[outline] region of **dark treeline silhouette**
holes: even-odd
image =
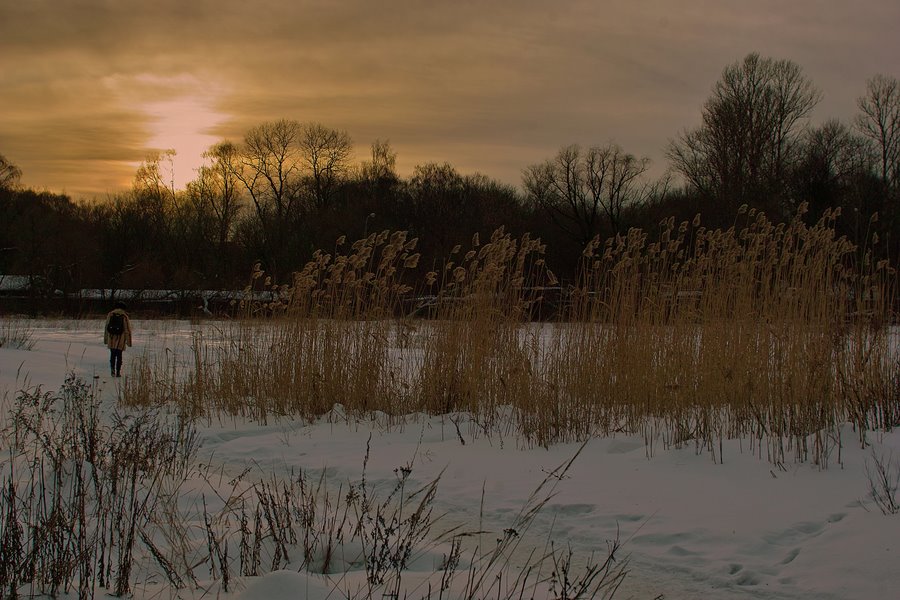
[[[652,235],[663,218],[691,221],[699,212],[706,227],[731,227],[741,204],[762,211],[775,223],[793,217],[802,205],[809,208],[804,218],[814,222],[829,208],[842,207],[837,230],[865,249],[879,238],[879,253],[894,257],[900,249],[900,87],[898,79],[877,74],[860,93],[857,115],[848,124],[834,119],[811,125],[808,117],[822,96],[794,62],[751,55],[725,68],[701,110],[699,126],[684,130],[667,144],[668,171],[658,180],[649,176],[650,162],[612,143],[587,147],[568,145],[542,163],[523,166],[520,189],[479,174],[463,174],[447,163],[419,164],[407,179],[397,175],[395,152],[387,141],[375,141],[368,158],[354,163],[350,134],[319,124],[282,119],[259,124],[238,141],[222,141],[205,152],[206,164],[183,191],[171,185],[172,151],[149,155],[136,171],[132,188],[103,201],[74,201],[66,196],[26,189],[19,185],[21,170],[0,155],[0,274],[29,278],[29,295],[65,298],[82,289],[241,289],[256,263],[276,280],[284,280],[320,248],[327,251],[341,235],[352,241],[382,230],[406,230],[419,240],[420,268],[426,271],[442,265],[455,245],[503,226],[512,234],[530,233],[548,244],[547,262],[563,282],[572,278],[583,248],[594,236],[615,236],[637,226]]]

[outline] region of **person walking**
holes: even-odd
[[[126,306],[124,302],[117,301],[113,310],[108,313],[104,330],[104,342],[110,350],[110,369],[112,377],[121,377],[121,372],[123,353],[126,347],[132,346],[132,333],[130,319],[125,310]]]

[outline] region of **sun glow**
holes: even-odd
[[[220,139],[210,133],[215,126],[225,120],[225,116],[215,111],[212,105],[212,98],[198,95],[185,95],[174,99],[144,104],[141,108],[152,118],[152,136],[147,143],[150,148],[162,151],[170,149],[175,151],[173,166],[172,181],[176,189],[184,189],[188,182],[196,178],[198,169],[204,164],[202,154]]]

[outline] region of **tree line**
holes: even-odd
[[[170,183],[174,152],[153,153],[137,168],[131,189],[98,203],[22,187],[18,167],[0,154],[0,273],[30,276],[38,290],[65,295],[86,288],[233,289],[243,287],[254,264],[281,280],[302,266],[316,249],[330,249],[339,236],[357,239],[385,229],[406,230],[419,238],[424,271],[440,265],[455,245],[478,233],[486,235],[501,225],[514,234],[529,232],[548,243],[548,263],[563,280],[573,277],[583,247],[596,236],[616,236],[635,226],[653,234],[662,218],[691,221],[699,212],[706,227],[731,227],[741,205],[761,211],[776,222],[792,218],[803,206],[808,220],[817,220],[826,210],[842,207],[837,231],[865,249],[878,240],[880,252],[892,257],[900,247],[900,80],[882,74],[871,78],[857,100],[858,112],[849,123],[834,119],[813,125],[809,119],[822,94],[794,62],[751,54],[725,68],[701,109],[700,125],[681,131],[666,147],[668,169],[663,177],[650,177],[650,159],[633,155],[615,143],[565,146],[541,163],[524,166],[519,189],[481,174],[462,174],[449,163],[421,163],[405,179],[396,172],[396,153],[387,140],[374,141],[367,159],[354,163],[352,136],[319,123],[283,119],[265,122],[250,129],[241,141],[223,141],[206,150],[206,163],[183,191]]]

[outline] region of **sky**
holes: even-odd
[[[723,68],[752,52],[797,62],[824,95],[812,118],[851,120],[868,78],[878,73],[900,77],[900,4],[894,0],[811,0],[735,2],[731,0],[511,0],[484,2],[461,0],[190,0],[0,0],[0,153],[23,170],[23,185],[86,198],[102,198],[129,188],[137,165],[153,150],[176,149],[174,180],[178,188],[195,176],[204,150],[223,138],[239,142],[250,127],[285,117],[347,131],[355,143],[355,162],[367,159],[372,141],[388,139],[398,155],[398,172],[406,177],[417,164],[449,162],[462,173],[479,173],[518,186],[523,168],[553,156],[563,145],[619,143],[629,153],[652,158],[655,174],[666,170],[664,148],[684,128],[699,125],[701,107]]]

